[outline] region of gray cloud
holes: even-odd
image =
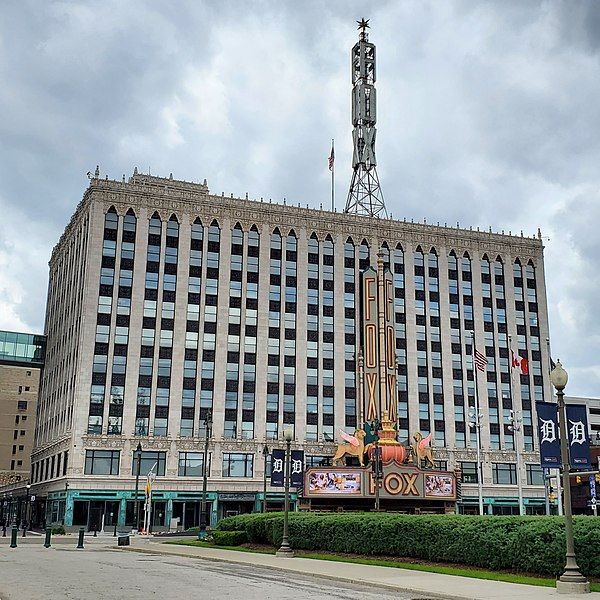
[[[388,208],[395,216],[534,233],[539,225],[547,237],[547,274],[553,350],[572,371],[571,393],[600,395],[600,325],[595,316],[599,286],[595,277],[600,260],[596,228],[599,221],[600,107],[600,9],[596,2],[411,2],[321,2],[140,2],[7,2],[0,25],[0,207],[5,218],[0,226],[0,327],[42,330],[49,254],[87,184],[84,174],[98,163],[113,178],[138,168],[189,180],[207,180],[212,191],[320,205],[329,203],[329,173],[325,164],[331,137],[336,138],[337,209],[343,207],[350,176],[351,141],[349,51],[356,38],[354,19],[371,17],[371,35],[378,48],[378,153],[380,174]]]

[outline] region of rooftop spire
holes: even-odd
[[[369,19],[357,21],[360,32],[359,40],[352,49],[352,80],[353,84],[352,99],[353,143],[353,173],[346,205],[344,212],[380,217],[388,217],[376,169],[375,141],[376,133],[376,92],[374,84],[376,79],[375,58],[375,45],[368,42]]]

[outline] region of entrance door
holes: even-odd
[[[102,527],[103,522],[104,506],[105,505],[104,501],[91,501],[90,504],[89,516],[88,525],[88,531],[100,531]]]

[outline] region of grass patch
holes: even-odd
[[[506,572],[489,571],[485,569],[427,563],[409,562],[398,560],[357,556],[348,556],[332,553],[319,553],[300,550],[294,550],[296,556],[304,558],[349,563],[405,569],[488,580],[548,587],[554,588],[556,584],[555,579],[551,578],[538,577],[534,575],[523,575]],[[197,547],[222,549],[248,553],[275,554],[275,550],[267,546],[245,545],[235,547],[227,546],[219,546],[200,540],[177,540],[164,542],[168,544]],[[600,582],[590,582],[590,588],[592,592],[600,592]]]

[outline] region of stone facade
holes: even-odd
[[[450,309],[449,255],[468,256],[476,347],[484,349],[489,328],[484,316],[481,259],[504,264],[503,295],[505,312],[505,322],[492,328],[516,340],[522,338],[531,364],[548,365],[548,326],[541,238],[345,214],[268,202],[211,195],[206,185],[135,173],[126,183],[94,177],[52,254],[46,323],[48,346],[33,459],[33,482],[38,495],[64,503],[66,481],[70,490],[66,505],[68,522],[78,494],[91,498],[96,490],[133,490],[132,452],[140,440],[145,451],[166,452],[165,475],[157,479],[156,488],[169,493],[200,490],[202,478],[178,476],[180,452],[202,452],[203,415],[207,414],[198,393],[201,388],[203,314],[208,303],[203,290],[200,294],[196,372],[193,436],[181,436],[182,397],[186,356],[186,339],[192,226],[198,218],[204,229],[200,282],[207,281],[208,227],[216,221],[219,231],[218,291],[212,398],[213,434],[210,442],[211,464],[208,490],[213,494],[261,493],[263,477],[262,445],[279,445],[267,432],[277,431],[278,439],[291,418],[280,408],[268,431],[268,362],[273,253],[269,243],[275,230],[285,239],[292,232],[297,244],[294,257],[295,345],[293,407],[294,447],[303,448],[309,456],[332,456],[339,428],[352,431],[357,422],[349,413],[347,391],[348,338],[344,328],[345,304],[345,245],[350,239],[355,248],[355,276],[359,277],[359,245],[370,248],[370,264],[375,265],[377,250],[382,246],[403,251],[406,342],[405,365],[408,430],[415,432],[422,424],[417,383],[420,377],[415,306],[415,252],[435,253],[441,352],[444,444],[435,453],[451,470],[457,462],[476,460],[469,434],[464,449],[455,444],[451,316]],[[147,273],[151,217],[156,214],[160,221],[162,239],[156,296],[159,313],[165,284],[165,242],[169,220],[178,222],[172,337],[168,407],[160,412],[169,423],[166,435],[153,435],[152,416],[156,414],[157,368],[152,372],[149,431],[139,434],[139,387]],[[232,230],[243,231],[243,274],[247,274],[249,231],[254,230],[259,235],[257,307],[255,338],[251,437],[245,439],[241,389],[244,385],[243,359],[239,357],[237,423],[225,407],[231,299]],[[127,212],[135,217],[135,250],[127,325],[126,370],[124,374],[120,410],[110,406],[111,370],[115,368],[116,329],[125,321],[118,316],[119,285],[111,287],[112,300],[106,348],[105,403],[92,411],[90,401],[98,345],[99,283],[104,275],[103,265],[111,263],[115,282],[119,277],[119,260],[124,246],[123,225]],[[319,366],[317,432],[308,434],[307,420],[307,340],[310,264],[306,259],[312,239],[318,241],[320,265],[332,263],[332,285],[325,284],[324,267],[319,270],[318,318],[325,321],[328,313],[323,307],[324,289],[333,290],[333,369],[333,411],[326,416],[323,407],[324,374]],[[493,463],[515,463],[515,452],[506,447],[502,407],[497,429],[500,443],[491,443],[488,389],[483,374],[478,380],[479,401],[483,415],[482,440],[486,497],[515,497],[516,486],[491,485]],[[528,325],[517,324],[513,270],[516,261],[535,272],[535,313],[522,309]],[[119,449],[118,476],[85,475],[87,449]],[[223,477],[223,453],[251,454],[254,462],[251,477]],[[531,375],[530,401],[525,411],[535,424],[534,401],[551,397],[547,368]],[[116,212],[115,261],[102,261],[107,212]],[[523,455],[523,464],[537,464],[535,429],[526,421],[531,442]],[[522,378],[511,378],[512,409],[522,411]],[[239,343],[243,346],[248,291],[242,283]],[[526,497],[543,501],[543,487],[527,486]],[[322,262],[324,242],[333,243],[333,258]],[[490,359],[500,365],[507,353],[496,346]],[[283,347],[285,335],[281,324],[280,373],[286,372]],[[281,250],[281,292],[287,291],[284,274],[285,250]],[[468,387],[468,353],[462,348],[463,374]],[[155,368],[161,357],[158,338],[152,349]],[[124,498],[119,498],[119,521],[125,520]],[[279,376],[279,395],[286,395],[284,378]],[[462,495],[474,496],[475,490],[466,483]],[[433,399],[428,420],[435,430]],[[355,310],[356,336],[359,340],[359,311]],[[529,342],[530,329],[536,333],[535,349]],[[93,412],[98,413],[100,425],[91,426]],[[319,327],[319,348],[326,337]],[[428,360],[428,378],[436,373]],[[468,334],[461,317],[460,335]],[[504,379],[497,367],[498,387]],[[158,312],[154,328],[159,332]]]

